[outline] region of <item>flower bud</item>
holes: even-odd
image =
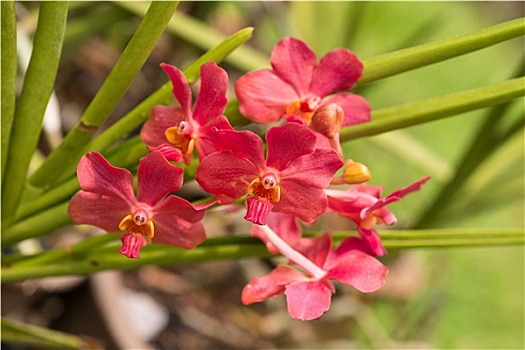
[[[369,169],[365,165],[361,163],[355,162],[349,159],[346,163],[346,167],[343,173],[343,177],[346,184],[358,184],[366,182],[371,179],[371,173]]]
[[[342,108],[338,105],[334,103],[329,103],[331,104],[326,104],[319,107],[312,117],[312,120],[310,126],[312,130],[321,134],[325,136],[330,139],[334,138],[341,127],[344,119],[344,112]]]

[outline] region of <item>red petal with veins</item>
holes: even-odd
[[[246,194],[249,184],[259,175],[259,169],[250,161],[239,157],[229,152],[218,152],[205,157],[197,169],[196,176],[196,180],[203,189],[209,193],[216,196],[220,199],[222,204],[230,204],[234,199],[239,198]]]
[[[186,120],[192,120],[191,105],[192,100],[192,96],[191,91],[186,78],[180,70],[173,66],[165,63],[161,63],[160,65],[165,71],[169,77],[173,85],[173,93],[181,108]]]
[[[330,288],[326,286],[325,281],[314,281],[310,282],[306,282],[292,283],[286,286],[285,290],[288,312],[292,318],[305,321],[319,318],[330,308],[332,292]]]
[[[298,158],[302,156],[313,152],[315,148],[316,140],[315,134],[305,126],[297,123],[286,123],[279,126],[270,128],[266,134],[266,138],[268,146],[267,155],[267,165],[276,169],[282,171]]]
[[[124,217],[130,214],[130,205],[118,197],[110,197],[90,192],[80,191],[71,199],[68,210],[69,215],[75,224],[86,224],[95,226],[107,232],[116,232],[120,231],[119,224]]]
[[[336,279],[345,284],[352,286],[362,292],[372,292],[378,290],[384,285],[388,269],[377,260],[370,255],[356,251],[350,251],[345,258],[340,260],[338,264],[331,268],[326,276],[326,278]]]
[[[81,158],[77,168],[77,174],[81,189],[90,192],[111,197],[115,197],[119,198],[128,204],[130,208],[136,201],[133,190],[133,179],[131,173],[126,169],[114,167],[98,152],[89,152]]]
[[[263,142],[261,138],[253,132],[249,131],[219,130],[215,134],[215,138],[214,145],[218,150],[231,152],[237,157],[250,162],[255,165],[258,169],[262,170],[266,168],[263,152]]]
[[[182,110],[178,107],[155,106],[151,110],[149,119],[144,124],[140,133],[142,139],[146,145],[155,147],[168,142],[165,135],[166,129],[177,125],[184,120],[184,116]]]
[[[304,42],[292,37],[286,37],[279,42],[273,49],[271,57],[271,64],[273,69],[280,78],[286,82],[292,85],[301,97],[307,97],[314,70],[316,65],[316,55]]]
[[[306,223],[313,223],[321,214],[325,212],[327,203],[326,196],[322,189],[314,189],[303,186],[293,181],[289,181],[285,179],[281,181],[281,197],[279,202],[275,203],[273,211],[294,215]]]
[[[168,198],[153,208],[153,221],[155,229],[155,234],[153,238],[153,243],[160,243],[172,245],[187,249],[192,249],[204,241],[206,237],[204,228],[200,222],[203,218],[205,214],[205,210],[198,210],[187,201],[177,196],[169,196]]]
[[[138,180],[138,201],[153,206],[170,193],[181,188],[183,181],[183,169],[169,163],[160,151],[153,151],[141,159],[137,172]]]
[[[327,54],[320,60],[319,64],[315,69],[313,73],[313,78],[310,87],[310,92],[318,96],[323,97],[336,92],[348,90],[355,86],[363,71],[363,65],[355,54],[344,48],[340,48],[332,51]]]
[[[344,164],[339,157],[336,152],[331,149],[323,148],[325,149],[317,149],[312,153],[300,157],[292,161],[280,174],[281,179],[295,182],[309,188],[323,189],[327,187],[335,174]]]
[[[225,116],[220,115],[210,120],[207,124],[205,124],[199,128],[199,135],[196,141],[195,147],[200,160],[202,161],[206,156],[216,152],[224,150],[219,142],[219,130],[234,130]]]
[[[342,94],[337,94],[330,98],[323,100],[322,104],[334,103],[337,104],[343,108],[345,115],[344,120],[342,126],[354,125],[362,123],[369,122],[371,118],[371,108],[367,101],[362,97],[358,95],[347,93],[340,93]]]
[[[213,118],[223,113],[227,103],[226,92],[228,85],[228,76],[225,70],[221,68],[214,62],[209,62],[202,65],[200,69],[201,81],[200,91],[196,100],[193,111],[193,116],[194,120],[201,125],[205,124]]]
[[[243,289],[241,297],[242,303],[245,305],[251,304],[255,302],[261,302],[284,291],[286,285],[295,281],[304,281],[308,278],[298,271],[288,266],[279,266],[268,274],[262,277],[254,277]]]
[[[251,72],[240,77],[235,83],[235,92],[239,102],[239,109],[242,115],[251,120],[258,123],[265,124],[276,122],[286,113],[286,107],[291,103],[301,99],[295,90],[270,70],[265,69]]]

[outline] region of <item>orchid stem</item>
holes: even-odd
[[[346,127],[341,129],[341,140],[342,142],[404,128],[440,119],[474,110],[497,105],[522,96],[525,92],[525,78],[521,77],[503,82],[462,92],[447,95],[413,103],[381,109],[372,113],[372,121],[365,123]]]
[[[315,278],[320,279],[326,275],[326,272],[316,265],[314,263],[299,252],[294,249],[287,243],[269,227],[267,225],[259,226],[259,227],[263,232],[270,242],[278,249],[281,254],[287,258],[300,266],[308,272]]]
[[[2,227],[6,226],[13,220],[23,192],[30,161],[36,147],[40,134],[42,122],[47,105],[52,92],[58,68],[67,19],[68,5],[66,1],[40,2],[40,9],[38,23],[34,39],[34,45],[29,65],[25,77],[22,91],[17,104],[11,131],[10,141],[5,166],[5,172],[2,183]]]
[[[3,1],[0,3],[1,9],[1,41],[2,45],[1,56],[1,128],[1,177],[3,182],[8,151],[12,125],[15,111],[16,91],[17,61],[17,53],[16,46],[17,42],[16,35],[16,18],[14,1]]]

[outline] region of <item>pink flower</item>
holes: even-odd
[[[396,218],[393,213],[388,210],[386,206],[391,203],[399,201],[406,195],[412,192],[417,191],[431,178],[426,177],[418,181],[407,187],[396,191],[381,199],[382,191],[382,187],[363,184],[354,186],[345,191],[328,189],[324,191],[328,197],[328,208],[335,211],[340,215],[349,218],[358,225],[357,229],[363,239],[367,242],[374,253],[378,256],[382,256],[387,253],[381,242],[380,235],[372,228],[378,223],[382,223],[386,225],[392,225],[396,223]]]
[[[232,129],[226,117],[222,115],[227,103],[226,92],[228,84],[228,74],[214,62],[209,62],[201,66],[201,89],[192,111],[192,96],[190,88],[184,74],[175,67],[164,63],[160,65],[169,76],[173,84],[173,93],[179,103],[180,107],[155,106],[151,111],[151,117],[144,125],[141,131],[141,137],[151,150],[160,150],[168,160],[183,161],[187,164],[191,164],[194,147],[200,160],[210,153],[216,151],[214,144],[215,134],[218,129]]]
[[[170,164],[159,151],[154,151],[141,159],[137,172],[138,180],[138,197],[134,195],[132,174],[128,170],[114,167],[99,153],[91,152],[85,155],[78,164],[77,173],[81,189],[72,199],[69,206],[69,213],[75,224],[87,224],[96,226],[108,232],[125,231],[121,236],[123,246],[120,252],[130,258],[139,258],[139,251],[147,242],[146,237],[152,239],[154,243],[160,243],[172,245],[187,249],[193,248],[205,240],[205,230],[200,222],[205,214],[205,210],[199,210],[186,200],[173,195],[167,196],[170,192],[180,189],[183,179],[183,169]]]
[[[342,124],[343,126],[370,121],[370,107],[364,99],[357,95],[344,92],[355,86],[363,71],[363,65],[355,54],[344,48],[335,49],[322,57],[319,63],[314,52],[303,42],[291,37],[283,38],[274,48],[271,57],[272,70],[264,69],[247,73],[236,81],[235,88],[239,103],[240,112],[252,121],[265,124],[274,122],[285,116],[297,121],[297,117],[301,117],[308,126],[313,114],[323,104],[334,103],[342,107],[345,115]],[[337,93],[328,99],[324,97]]]
[[[293,267],[281,265],[268,274],[262,277],[254,277],[243,289],[241,299],[244,305],[260,302],[284,292],[286,298],[288,312],[292,318],[303,320],[312,320],[320,317],[329,309],[331,302],[331,295],[335,292],[335,288],[331,280],[336,280],[353,287],[362,292],[372,292],[381,288],[384,284],[388,269],[374,258],[364,252],[365,247],[360,239],[356,237],[347,237],[336,250],[332,250],[332,240],[329,233],[316,238],[302,239],[298,250],[313,264],[309,266],[299,264],[306,273],[301,272]]]
[[[249,131],[234,131],[220,130],[218,141],[224,151],[214,153],[203,159],[196,173],[196,180],[204,190],[216,196],[222,204],[228,204],[248,193],[247,201],[248,209],[245,219],[254,223],[262,225],[266,223],[266,217],[271,210],[294,215],[308,223],[314,222],[318,216],[325,211],[327,203],[323,189],[327,187],[334,174],[343,164],[336,152],[329,148],[315,149],[316,137],[307,127],[296,123],[286,123],[280,126],[270,128],[266,135],[268,147],[266,161],[264,157],[262,140],[255,134]]]

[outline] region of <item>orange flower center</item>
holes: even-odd
[[[128,215],[122,219],[119,225],[119,229],[127,232],[134,235],[138,235],[145,236],[149,238],[154,238],[154,225],[147,212],[142,209],[138,209],[133,213]]]
[[[280,200],[280,187],[277,178],[274,174],[270,173],[260,177],[254,179],[250,184],[248,188],[248,193],[253,195],[261,200],[266,200],[275,203]]]
[[[190,155],[193,151],[195,141],[190,136],[188,124],[183,121],[176,126],[171,127],[165,130],[165,136],[169,143],[175,148],[179,149],[184,156]]]
[[[289,104],[286,108],[286,115],[290,116],[297,115],[304,119],[307,125],[309,125],[311,121],[313,115],[319,106],[320,101],[320,97],[314,96],[309,98],[308,98],[303,101],[295,101]]]

